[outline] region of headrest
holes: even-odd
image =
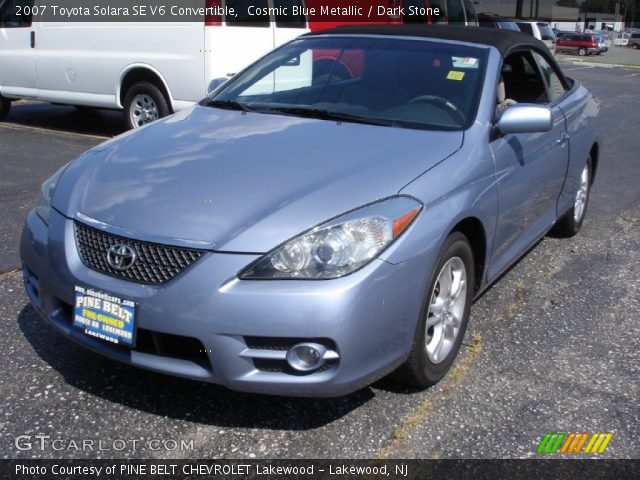
[[[506,93],[504,81],[503,77],[501,75],[497,88],[497,103],[499,104],[505,101],[506,99]]]

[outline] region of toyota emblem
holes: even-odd
[[[133,248],[125,244],[117,244],[109,247],[107,254],[107,262],[110,267],[118,271],[123,271],[131,268],[137,259],[137,254]]]

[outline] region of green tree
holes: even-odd
[[[582,4],[582,12],[614,13],[616,0],[585,0]]]

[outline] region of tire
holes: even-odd
[[[581,48],[578,49],[578,54],[581,56],[586,56],[587,54],[588,53],[586,48],[581,47]]]
[[[475,277],[473,255],[468,239],[462,233],[454,232],[445,241],[430,279],[424,300],[409,357],[403,365],[394,373],[394,377],[401,382],[420,388],[426,388],[435,384],[444,376],[451,367],[458,353],[467,326],[473,294]],[[442,283],[450,266],[450,272],[457,272],[448,289],[450,294],[457,282],[459,286],[457,298],[449,307],[446,304],[449,294],[443,299]],[[441,336],[446,331],[453,336]],[[445,304],[435,308],[444,299]],[[441,348],[437,349],[439,343]]]
[[[0,120],[2,120],[9,114],[11,107],[11,101],[5,98],[0,95]]]
[[[131,86],[126,93],[124,103],[124,111],[125,121],[128,129],[140,128],[146,124],[168,115],[170,110],[167,100],[159,88],[148,82],[138,82]]]
[[[640,48],[640,44],[636,43],[633,44],[633,49],[638,49]]]
[[[592,162],[591,157],[589,157],[581,173],[580,179],[580,183],[575,195],[574,205],[563,215],[559,218],[551,230],[551,234],[558,237],[567,238],[574,236],[580,231],[586,214],[591,189],[592,169]]]

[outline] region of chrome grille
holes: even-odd
[[[98,230],[75,221],[74,225],[76,243],[81,260],[87,267],[100,272],[139,283],[156,285],[164,283],[171,279],[201,257],[204,251],[170,246],[130,239]],[[127,270],[116,270],[110,267],[107,261],[107,254],[110,247],[119,244],[124,244],[134,249],[138,260]]]

